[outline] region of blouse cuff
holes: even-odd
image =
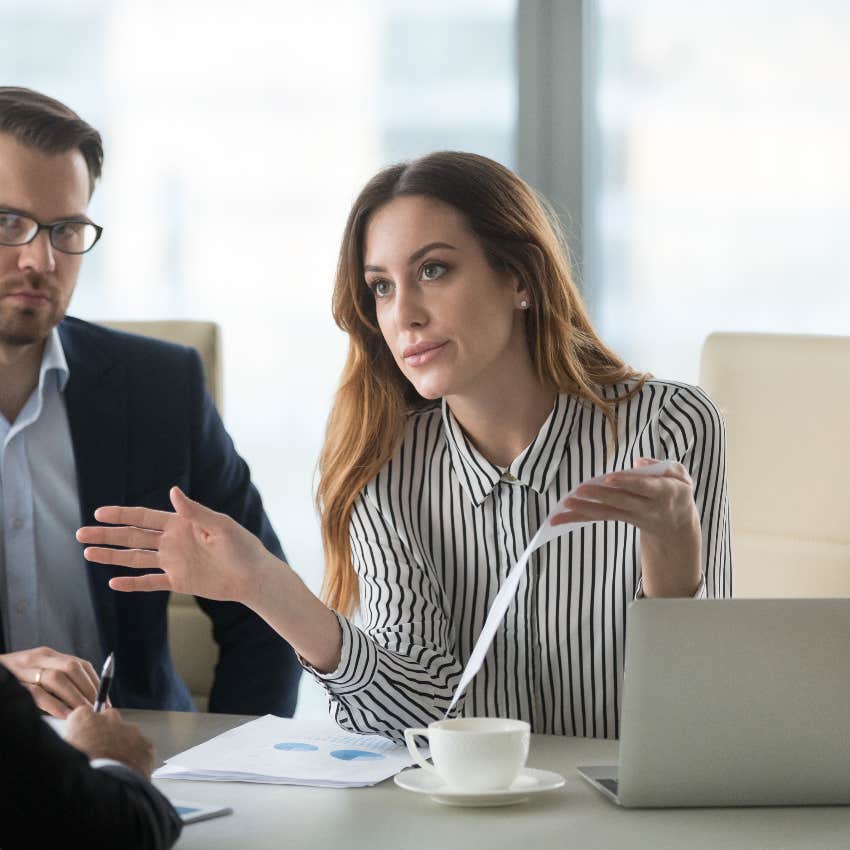
[[[707,598],[705,577],[702,573],[699,584],[691,598],[696,599],[703,599]],[[634,598],[636,600],[646,598],[643,592],[642,579],[642,575],[639,579]]]
[[[358,691],[370,683],[377,667],[377,648],[373,641],[345,617],[334,611],[339,622],[342,639],[340,662],[334,671],[327,673],[319,672],[300,657],[301,665],[322,685],[332,694],[339,695]]]

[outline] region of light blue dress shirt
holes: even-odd
[[[81,521],[74,454],[63,392],[69,378],[69,370],[57,329],[51,331],[42,358],[38,385],[12,425],[0,413],[0,505],[2,509],[0,559],[3,624],[7,651],[27,649],[42,645],[89,660],[98,670],[105,656],[101,647],[87,577],[87,565],[74,535]]]

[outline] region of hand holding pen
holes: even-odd
[[[87,707],[78,707],[69,715],[66,730],[66,740],[88,755],[90,759],[107,759],[119,762],[150,778],[154,763],[154,749],[151,741],[146,738],[136,724],[126,722],[116,709],[104,710],[108,701],[110,688],[114,674],[114,656],[111,652],[104,665],[93,710]]]

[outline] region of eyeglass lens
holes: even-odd
[[[91,223],[78,221],[59,221],[48,227],[51,244],[55,249],[65,253],[77,254],[87,252],[97,240],[98,234],[97,227]],[[0,211],[0,244],[7,246],[19,246],[27,243],[34,238],[39,228],[39,224],[31,218],[14,213]]]

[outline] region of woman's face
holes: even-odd
[[[510,276],[494,271],[462,215],[454,207],[423,196],[398,197],[375,210],[366,227],[364,243],[364,277],[375,298],[377,318],[383,336],[399,368],[424,398],[435,399],[446,396],[477,396],[504,385],[506,376],[518,373],[521,364],[529,362],[520,302],[526,297]]]

